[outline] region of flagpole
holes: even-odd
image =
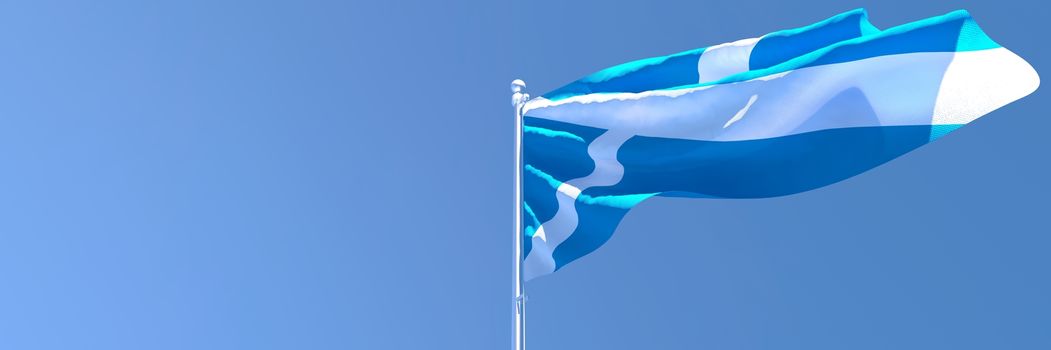
[[[525,84],[521,79],[516,79],[510,84],[513,93],[512,102],[515,112],[515,186],[514,199],[515,203],[514,226],[514,243],[513,302],[514,350],[525,350],[525,295],[522,271],[523,251],[522,216],[523,209],[522,192],[522,181],[523,111],[524,104],[530,97],[524,92]]]

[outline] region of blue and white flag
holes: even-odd
[[[702,198],[759,198],[783,196],[826,186],[861,173],[915,149],[1036,90],[1040,78],[1029,64],[988,37],[966,11],[957,11],[880,31],[870,24],[864,10],[854,10],[805,27],[671,55],[640,60],[602,70],[526,103],[524,110],[523,230],[524,236],[524,279],[550,274],[606,243],[628,209],[653,196],[682,196]]]

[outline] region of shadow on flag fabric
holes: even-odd
[[[762,198],[789,195],[833,184],[866,171],[928,143],[988,113],[1035,91],[1040,78],[1028,63],[987,36],[965,10],[881,30],[870,24],[866,12],[859,8],[804,27],[660,57],[638,60],[602,70],[527,102],[523,109],[523,192],[524,276],[526,280],[549,274],[594,251],[611,237],[621,219],[632,207],[653,196],[712,198]]]

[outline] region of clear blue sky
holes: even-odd
[[[512,134],[509,81],[524,78],[534,96],[606,66],[807,24],[862,5],[881,29],[960,8],[968,9],[990,36],[1048,76],[1047,6],[1031,1],[982,1],[947,5],[921,1],[840,2],[564,1],[383,2],[267,1],[34,1],[0,3],[0,349],[500,349],[510,346],[510,293]],[[1051,349],[1051,226],[1048,222],[1051,171],[1047,87],[938,141],[854,179],[801,195],[762,200],[723,201],[658,198],[632,211],[607,246],[555,274],[528,284],[530,349]]]

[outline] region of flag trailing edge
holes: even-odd
[[[864,10],[858,9],[800,28],[772,33],[756,38],[632,62],[602,70],[528,102],[524,108],[524,279],[546,275],[591,252],[607,241],[628,209],[651,196],[681,196],[707,198],[761,198],[788,195],[822,187],[862,173],[936,139],[992,111],[1037,90],[1039,77],[1029,64],[988,37],[966,11],[957,11],[880,31],[870,24]]]

